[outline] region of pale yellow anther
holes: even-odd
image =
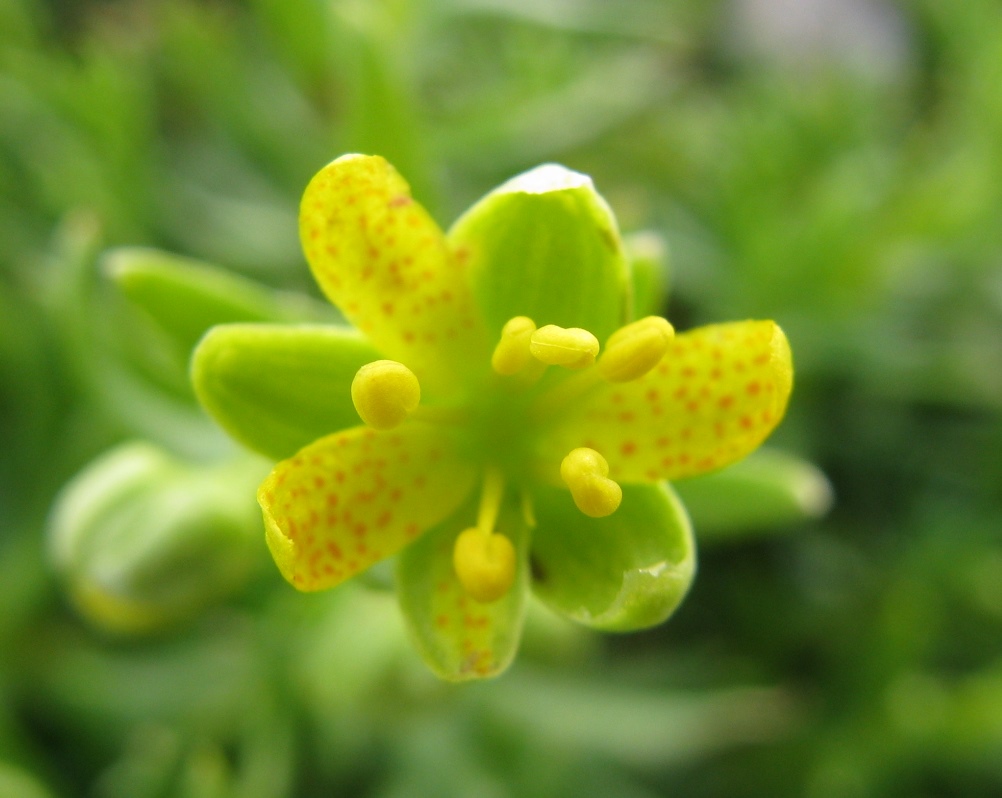
[[[476,525],[463,531],[456,540],[453,552],[453,565],[456,575],[467,594],[477,601],[483,603],[491,603],[505,596],[514,582],[516,571],[516,553],[513,545],[507,537],[493,531],[500,511],[505,489],[505,477],[497,467],[488,467],[485,473]]]
[[[496,373],[507,376],[519,373],[529,364],[533,357],[530,351],[530,341],[537,328],[533,320],[525,316],[518,316],[509,320],[503,327],[500,339],[494,350],[492,357],[492,368]]]
[[[505,596],[515,580],[516,556],[514,546],[505,535],[494,533],[485,534],[478,527],[471,527],[460,534],[456,541],[453,554],[453,563],[456,574],[466,593],[480,603],[491,603]]]
[[[616,331],[609,339],[598,362],[598,368],[603,377],[610,382],[628,382],[642,377],[657,365],[666,353],[674,334],[673,326],[664,318],[657,316],[649,316],[625,326]]]
[[[368,426],[380,430],[392,429],[402,423],[419,404],[421,392],[418,380],[414,373],[401,363],[388,360],[378,360],[365,365],[356,373],[351,386],[352,401],[359,415]]]
[[[563,459],[560,469],[561,477],[568,486],[578,509],[586,515],[595,518],[605,517],[616,511],[622,501],[622,489],[617,483],[607,477],[609,469],[607,461],[595,450],[588,448],[578,448],[573,450]]]
[[[592,333],[580,328],[564,328],[554,325],[546,325],[532,333],[530,344],[530,351],[533,357],[545,364],[561,366],[571,369],[583,369],[593,364],[599,350],[599,342]]]

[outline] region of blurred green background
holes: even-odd
[[[1002,8],[996,0],[326,0],[0,1],[0,797],[279,798],[286,796],[663,796],[992,796],[1002,794]],[[669,317],[677,327],[745,317],[777,318],[792,342],[798,378],[788,417],[770,442],[780,453],[779,502],[757,515],[746,485],[684,484],[700,538],[700,576],[680,612],[659,630],[603,638],[534,614],[517,665],[498,681],[459,688],[435,682],[404,639],[391,591],[354,583],[324,595],[295,595],[268,561],[252,503],[257,470],[200,413],[186,381],[184,339],[131,300],[105,250],[130,244],[169,250],[257,281],[243,286],[280,317],[293,289],[315,293],[296,240],[297,199],[312,173],[339,153],[356,150],[386,155],[443,225],[502,180],[548,159],[591,174],[627,231],[654,230],[671,250]],[[86,468],[62,502],[137,562],[170,563],[143,578],[144,599],[173,613],[165,626],[113,611],[71,581],[75,568],[116,569],[97,548],[62,551],[50,509],[62,485]],[[211,526],[165,554],[135,531],[169,526],[153,486],[204,485],[184,529]],[[107,476],[128,460],[133,482]]]

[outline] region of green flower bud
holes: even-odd
[[[49,528],[51,558],[64,579],[73,602],[87,619],[109,630],[124,633],[150,631],[186,618],[228,594],[245,582],[264,553],[259,538],[259,516],[253,500],[253,488],[266,469],[260,461],[244,458],[221,465],[194,465],[180,461],[147,443],[127,443],[97,459],[67,484],[55,504]]]

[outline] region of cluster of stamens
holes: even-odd
[[[545,420],[602,383],[622,383],[642,378],[662,360],[675,333],[671,325],[662,317],[650,316],[626,325],[610,336],[600,354],[599,340],[587,330],[548,325],[538,328],[529,317],[517,316],[505,323],[490,362],[494,373],[528,387],[537,384],[549,365],[574,371],[535,397],[527,412],[534,422]],[[516,576],[516,556],[512,541],[495,529],[505,490],[505,475],[495,464],[486,466],[476,526],[459,533],[453,551],[454,570],[465,591],[476,601],[490,603],[507,594]],[[420,387],[417,377],[404,364],[381,359],[360,368],[350,388],[354,405],[364,423],[377,430],[392,429],[410,418],[427,421],[456,416],[447,409],[420,406]],[[622,500],[622,488],[608,476],[609,464],[599,452],[589,448],[576,448],[565,456],[558,470],[580,512],[595,519],[615,513]],[[528,524],[533,525],[531,501],[522,493],[522,512]]]

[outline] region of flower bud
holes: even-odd
[[[266,470],[260,460],[245,458],[219,466],[194,466],[178,461],[148,443],[125,444],[97,459],[69,482],[57,499],[49,527],[50,554],[80,612],[91,621],[113,632],[147,632],[189,616],[242,585],[260,558],[258,514],[253,500],[254,486]]]

